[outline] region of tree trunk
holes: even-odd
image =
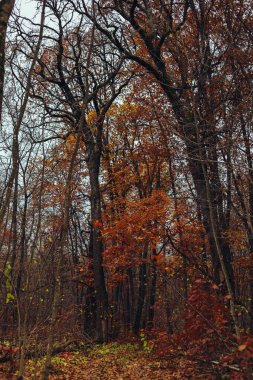
[[[87,288],[86,293],[85,305],[84,320],[84,331],[87,332],[93,336],[96,328],[96,301],[95,290],[93,285],[89,285]],[[88,265],[89,269],[92,273],[94,272],[93,263],[92,265],[93,251],[93,229],[91,225],[91,227],[89,241],[89,245],[88,258],[89,260]]]
[[[2,113],[3,93],[4,85],[5,65],[5,47],[6,33],[8,22],[10,16],[14,6],[15,0],[1,0],[0,3],[0,122],[1,124],[2,117]]]
[[[154,309],[156,298],[156,291],[157,271],[156,264],[154,261],[151,265],[151,279],[149,301],[148,309],[147,322],[147,327],[148,329],[152,329],[154,325]]]
[[[146,297],[147,281],[147,266],[146,262],[143,262],[140,267],[139,278],[139,288],[135,318],[133,328],[133,332],[137,335],[141,327],[141,322],[142,314],[144,303]],[[144,248],[143,257],[144,261],[147,257],[147,251],[148,247],[146,245]]]
[[[105,342],[108,338],[108,297],[105,283],[105,279],[103,265],[103,259],[102,255],[103,251],[103,245],[99,222],[101,224],[101,199],[99,181],[100,156],[100,152],[95,152],[93,151],[89,157],[88,163],[91,191],[91,206],[92,240],[92,247],[94,275],[94,283],[96,298],[96,313],[97,335],[96,339],[100,342]]]

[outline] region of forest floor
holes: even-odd
[[[97,345],[86,351],[74,351],[61,353],[53,357],[51,371],[49,380],[117,380],[140,380],[193,379],[230,379],[229,374],[225,375],[221,375],[215,365],[204,363],[199,363],[193,360],[188,359],[182,354],[174,353],[162,359],[142,348],[138,344],[124,343],[109,343],[111,344]],[[38,360],[30,359],[26,361],[25,379],[39,380],[44,358]],[[13,379],[17,378],[17,372],[15,375],[15,370],[10,373],[10,364],[0,364],[0,379]]]

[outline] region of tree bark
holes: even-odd
[[[2,116],[2,112],[3,94],[4,86],[5,66],[5,48],[6,34],[8,23],[9,18],[12,12],[15,2],[15,0],[1,0],[0,3],[0,122],[1,124]]]
[[[142,315],[143,308],[146,296],[147,284],[147,265],[145,261],[141,264],[139,274],[139,289],[138,293],[137,304],[134,322],[133,328],[133,332],[137,335],[141,327]],[[145,244],[143,254],[144,261],[147,257],[147,251],[148,249],[147,244]]]
[[[105,279],[103,267],[103,245],[99,222],[101,224],[101,198],[99,180],[99,175],[101,152],[95,151],[96,147],[92,144],[92,150],[88,156],[88,160],[87,161],[89,172],[91,191],[91,201],[92,245],[93,264],[94,274],[94,284],[96,299],[96,304],[97,340],[104,343],[108,338],[108,297],[105,283]]]

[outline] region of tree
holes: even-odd
[[[8,23],[9,18],[13,9],[15,2],[15,0],[1,0],[0,5],[0,59],[0,121],[1,123],[2,115],[2,109],[3,97],[4,83],[5,61],[5,46],[6,34]]]
[[[222,271],[228,292],[231,298],[231,312],[237,326],[234,307],[235,286],[231,252],[228,242],[224,237],[225,231],[229,223],[229,202],[223,195],[223,187],[221,177],[221,170],[218,164],[219,135],[223,133],[223,120],[220,113],[221,107],[228,104],[226,98],[231,90],[229,86],[223,89],[223,93],[215,91],[225,76],[229,81],[230,68],[227,57],[232,49],[230,34],[233,19],[234,25],[237,25],[237,17],[248,14],[248,4],[234,2],[224,5],[220,2],[206,1],[200,0],[196,3],[188,0],[181,3],[165,1],[135,1],[102,1],[94,2],[92,6],[98,9],[99,17],[93,17],[88,6],[82,0],[75,8],[77,12],[82,13],[89,17],[97,28],[122,52],[131,60],[137,63],[154,76],[162,88],[173,110],[177,123],[177,132],[185,144],[187,152],[189,169],[193,179],[197,198],[200,208],[201,216],[209,241],[216,281],[220,282],[220,271]],[[240,28],[235,43],[238,49],[243,49],[243,45],[239,42],[239,38],[248,38],[244,30]],[[220,39],[223,45],[220,50]]]
[[[67,25],[72,16],[72,10],[68,8],[68,2],[55,3],[48,1],[47,6],[52,12],[58,24],[58,29],[53,31],[54,35],[53,39],[58,42],[50,49],[46,49],[38,60],[38,64],[36,68],[37,80],[34,90],[34,97],[42,101],[49,116],[59,120],[66,120],[71,133],[75,135],[81,122],[81,138],[85,146],[85,158],[89,173],[91,193],[91,226],[92,224],[90,247],[92,253],[94,276],[94,287],[96,302],[96,332],[99,340],[103,341],[107,339],[108,300],[102,263],[102,256],[103,248],[100,231],[97,225],[101,219],[101,198],[99,180],[100,167],[103,148],[103,127],[106,114],[115,100],[129,81],[129,75],[121,74],[121,81],[115,78],[123,66],[123,55],[113,52],[105,42],[103,36],[90,26],[86,19],[80,18],[79,25],[70,32]],[[65,25],[63,21],[63,14],[66,10]],[[83,109],[86,115],[81,117]],[[89,114],[93,116],[88,120]]]

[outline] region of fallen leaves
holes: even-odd
[[[52,366],[50,373],[49,380],[145,380],[149,379],[158,380],[170,380],[194,378],[199,379],[204,378],[208,380],[216,379],[209,372],[197,367],[195,363],[185,357],[174,355],[165,359],[161,359],[144,351],[138,344],[127,343],[123,344],[115,343],[100,345],[94,345],[89,352],[66,352],[55,355],[52,359]],[[26,362],[25,376],[26,380],[35,379],[40,380],[40,372],[45,358],[36,361],[31,359]],[[7,372],[7,367],[0,367],[0,379],[12,379]]]

